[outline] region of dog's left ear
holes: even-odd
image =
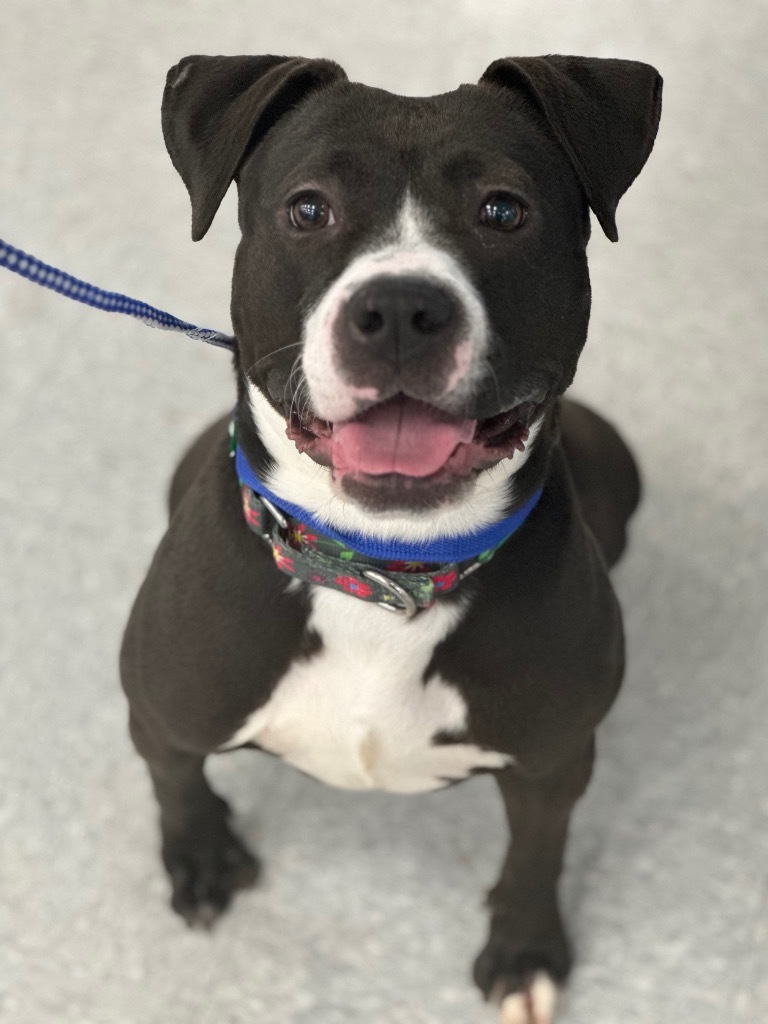
[[[192,206],[192,237],[196,242],[205,235],[222,200],[244,160],[279,118],[314,90],[346,79],[345,71],[332,61],[267,55],[263,56],[192,56],[184,58],[168,72],[162,104],[162,125],[165,142],[173,163],[188,189]]]
[[[491,64],[479,81],[524,92],[534,100],[573,165],[590,205],[607,237],[612,241],[618,241],[615,213],[620,198],[638,175],[652,150],[660,119],[662,78],[652,66],[635,61],[553,55],[540,57],[504,58]]]

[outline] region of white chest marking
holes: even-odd
[[[474,769],[506,767],[514,758],[467,743],[433,744],[434,735],[441,732],[463,734],[467,720],[466,704],[455,687],[434,676],[425,684],[422,676],[436,646],[455,627],[463,614],[460,605],[434,607],[409,622],[376,606],[324,588],[314,588],[311,597],[313,607],[308,626],[320,635],[323,649],[309,659],[292,664],[266,704],[254,712],[224,747],[229,748],[251,741],[328,784],[348,789],[383,789],[407,794],[440,788],[452,780],[466,778]]]

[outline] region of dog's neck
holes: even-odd
[[[298,451],[286,434],[285,421],[253,383],[249,381],[241,384],[238,412],[238,437],[245,457],[267,491],[284,505],[299,508],[322,528],[344,535],[364,535],[376,541],[428,546],[443,538],[459,538],[477,533],[502,522],[527,502],[543,483],[553,434],[551,415],[546,415],[532,425],[526,448],[481,474],[469,496],[465,500],[445,508],[432,510],[428,513],[397,511],[372,513],[345,499],[334,488],[329,471]]]

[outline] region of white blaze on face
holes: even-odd
[[[481,377],[488,344],[489,327],[482,299],[455,257],[433,241],[427,213],[407,194],[397,220],[379,248],[371,248],[356,257],[325,293],[306,320],[304,330],[303,366],[313,410],[320,418],[338,423],[351,418],[358,412],[361,400],[368,402],[378,397],[367,388],[357,388],[346,381],[337,363],[335,344],[336,326],[350,298],[369,280],[382,276],[418,276],[442,287],[454,297],[460,308],[465,331],[455,348],[454,361],[445,395],[458,404],[472,394]]]

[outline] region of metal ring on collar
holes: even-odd
[[[409,620],[417,613],[418,607],[413,597],[402,587],[382,574],[370,569],[365,569],[361,571],[364,577],[377,583],[399,600],[402,604],[396,605],[385,602],[378,602],[379,606],[389,611],[405,615]]]
[[[260,495],[259,496],[260,500],[271,514],[279,526],[283,529],[287,529],[289,524],[287,520],[280,510],[279,510],[267,499]]]

